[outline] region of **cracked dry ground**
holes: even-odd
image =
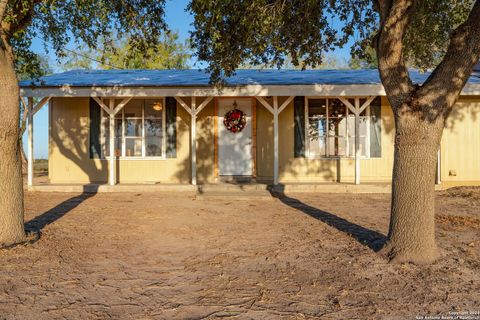
[[[425,267],[389,264],[369,247],[377,246],[388,229],[389,195],[345,194],[296,194],[284,199],[245,201],[240,199],[198,200],[190,194],[108,194],[89,195],[33,193],[26,193],[26,225],[42,228],[42,238],[33,244],[0,251],[0,319],[213,319],[217,318],[250,319],[414,319],[416,315],[444,314],[451,310],[474,310],[480,307],[480,216],[479,212],[480,196],[478,189],[463,188],[437,194],[437,237],[445,256],[434,265]]]

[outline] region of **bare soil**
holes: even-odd
[[[480,310],[480,189],[459,188],[437,194],[437,237],[444,256],[432,266],[400,265],[390,264],[375,251],[384,241],[389,219],[389,195],[343,194],[296,194],[272,200],[212,199],[197,200],[190,194],[106,194],[87,195],[38,193],[26,193],[26,219],[28,228],[41,228],[41,238],[35,243],[0,251],[0,319],[204,319],[226,318],[237,319],[413,319],[417,316],[447,315],[452,311],[462,312]]]

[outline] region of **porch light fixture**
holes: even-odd
[[[152,104],[152,108],[156,111],[162,111],[163,107],[163,106],[162,102],[155,102]]]

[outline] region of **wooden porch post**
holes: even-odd
[[[278,120],[279,111],[278,104],[278,97],[274,95],[273,99],[273,103],[274,127],[274,185],[278,185],[279,179],[279,140],[278,133],[279,135]]]
[[[256,96],[257,100],[269,111],[273,114],[274,120],[274,179],[273,183],[276,185],[279,183],[279,135],[278,137],[279,131],[279,127],[278,123],[279,115],[293,100],[295,96],[290,96],[283,102],[281,106],[279,106],[278,101],[278,96],[273,96],[273,107],[261,96]]]
[[[113,112],[115,105],[115,101],[112,97],[109,100],[109,107],[110,111],[109,116],[109,152],[110,156],[109,163],[109,184],[112,186],[116,185],[115,168],[115,115]]]
[[[441,183],[441,147],[440,147],[437,154],[437,169],[436,180],[436,184],[440,185]]]
[[[191,170],[192,178],[191,176],[192,185],[196,185],[197,184],[196,177],[196,120],[197,116],[196,107],[196,97],[194,96],[192,97],[191,108]]]
[[[357,96],[357,98],[355,98],[355,111],[356,109],[355,116],[355,183],[356,185],[360,184],[360,124],[359,120],[360,112],[360,100]]]
[[[34,149],[33,145],[34,141],[33,132],[33,118],[34,114],[33,109],[33,99],[34,98],[30,97],[28,99],[28,103],[25,107],[24,113],[25,112],[29,113],[28,114],[28,157],[27,162],[28,160],[28,175],[27,179],[28,183],[28,187],[33,185],[33,175]]]

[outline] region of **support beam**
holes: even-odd
[[[20,101],[23,105],[24,110],[25,114],[28,114],[28,102],[26,98],[22,96],[20,96]]]
[[[108,114],[110,114],[111,111],[110,110],[109,106],[108,106],[98,97],[94,96],[92,97],[101,108],[105,110],[104,111]]]
[[[46,97],[42,99],[37,105],[33,107],[33,114],[36,114],[40,109],[41,111],[41,108],[51,100],[51,97]]]
[[[351,104],[349,100],[343,97],[337,97],[343,104],[347,106],[347,107],[352,113],[356,114],[357,112],[356,108],[355,106]]]
[[[369,97],[363,105],[359,108],[358,112],[359,116],[369,105],[370,107],[371,102],[373,102],[373,101],[376,97],[377,96],[372,96],[370,97]]]
[[[28,116],[28,171],[27,182],[29,187],[33,186],[33,174],[34,154],[34,149],[33,145],[34,141],[33,132],[33,121],[34,113],[33,111],[34,107],[33,98],[29,96],[25,111],[27,112]]]
[[[280,114],[293,100],[296,97],[292,96],[289,96],[285,102],[280,106],[279,111],[278,113]]]
[[[356,185],[360,184],[360,131],[360,125],[359,116],[360,114],[358,110],[360,109],[360,100],[359,98],[355,98],[355,108],[357,111],[355,114],[355,183]]]
[[[285,102],[279,107],[278,96],[273,96],[273,107],[263,98],[257,95],[257,100],[268,110],[273,114],[274,120],[274,174],[273,181],[274,185],[278,185],[279,181],[279,122],[279,115],[293,100],[295,96],[289,96]]]
[[[112,187],[116,184],[115,167],[115,144],[114,146],[115,140],[115,115],[113,112],[115,105],[115,100],[112,98],[110,98],[109,103],[109,147],[110,151],[109,166],[109,183]]]
[[[128,97],[124,99],[113,109],[113,114],[115,115],[123,109],[133,97]]]
[[[191,115],[192,115],[192,109],[179,97],[176,96],[174,97],[177,102]],[[192,102],[193,104],[193,99]]]
[[[274,113],[273,111],[274,119],[274,185],[278,185],[279,181],[279,162],[279,139],[278,134],[279,136],[278,118],[279,112],[278,101],[278,97],[276,96],[274,97],[273,98],[273,107]]]
[[[360,106],[360,98],[358,97],[355,98],[355,105],[352,105],[348,99],[344,97],[338,97],[338,99],[342,101],[343,104],[347,106],[347,107],[355,116],[355,184],[360,184],[360,118],[359,120],[360,115],[372,102],[377,96],[372,96],[368,97],[366,101]]]
[[[192,185],[196,185],[197,184],[196,177],[196,119],[197,117],[196,112],[197,114],[196,105],[196,98],[192,96],[191,111],[191,164],[191,181]]]
[[[257,100],[260,101],[261,104],[268,110],[273,114],[274,114],[274,110],[272,106],[262,97],[258,96],[256,96]]]
[[[190,124],[191,131],[190,135],[191,157],[191,181],[192,185],[197,185],[196,170],[196,126],[196,122],[198,114],[212,101],[214,97],[212,96],[207,97],[197,108],[196,101],[196,97],[192,95],[191,106],[188,106],[182,98],[175,96],[175,100],[190,114],[191,118],[191,126]]]
[[[213,99],[212,95],[211,97],[207,97],[196,109],[195,112],[196,110],[195,114],[198,115],[208,104],[209,103],[213,100]]]

